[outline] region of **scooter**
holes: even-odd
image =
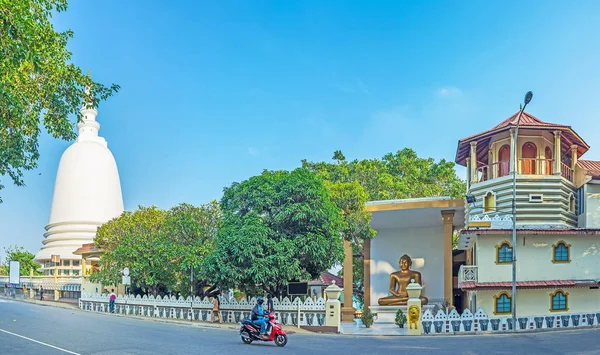
[[[264,337],[260,335],[260,326],[254,324],[250,319],[245,319],[240,322],[241,327],[239,332],[242,340],[245,344],[250,344],[254,341],[274,342],[277,346],[282,347],[287,344],[287,333],[282,329],[281,325],[276,322],[274,313],[269,313],[268,318],[271,331],[268,337]]]

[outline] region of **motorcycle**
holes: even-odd
[[[269,342],[273,341],[277,346],[282,347],[287,344],[287,333],[282,329],[281,325],[276,322],[274,313],[269,313],[268,318],[271,331],[268,337],[264,337],[260,335],[260,326],[254,324],[250,319],[245,319],[240,322],[241,327],[239,332],[242,340],[245,344],[250,344],[254,341],[262,341]]]

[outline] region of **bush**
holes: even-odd
[[[407,319],[402,310],[400,309],[398,309],[395,319],[395,324],[399,326],[401,328],[403,328],[405,323],[406,323]]]
[[[366,328],[370,328],[374,321],[374,316],[370,309],[369,308],[365,308],[362,313],[361,318],[362,323],[364,324]]]

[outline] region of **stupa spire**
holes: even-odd
[[[77,125],[78,129],[78,141],[91,140],[98,140],[106,143],[102,138],[98,137],[98,133],[100,128],[100,124],[96,120],[98,112],[95,108],[91,107],[89,102],[86,102],[84,97],[84,101],[80,111],[81,117],[81,121],[79,121]],[[92,90],[87,85],[85,91],[88,96]],[[88,70],[88,79],[91,79],[89,68]]]

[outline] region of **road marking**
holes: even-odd
[[[33,339],[17,334],[1,329],[0,328],[0,332],[1,332],[18,337],[26,340],[40,344],[63,352],[75,355],[81,355],[81,354],[64,349],[55,346],[39,341]]]

